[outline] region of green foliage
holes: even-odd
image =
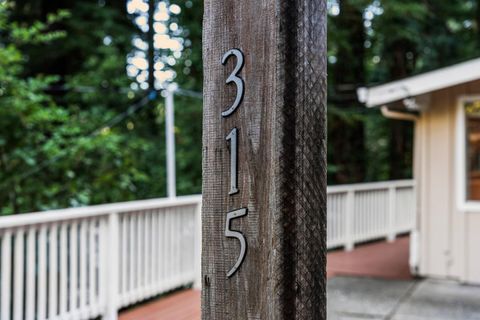
[[[51,3],[46,0],[8,2],[2,8],[0,25],[4,31],[1,35],[0,60],[0,155],[1,159],[0,186],[0,212],[4,214],[165,196],[166,173],[165,168],[165,123],[163,97],[146,101],[147,92],[135,88],[126,72],[127,58],[132,49],[133,36],[144,36],[127,13],[124,2],[91,0]],[[178,194],[201,193],[201,139],[202,99],[176,96],[177,181]],[[201,16],[201,1],[179,2],[183,13],[180,17],[173,17],[172,21],[183,25],[182,34],[186,39],[184,52],[175,66],[178,76],[176,80],[185,89],[200,91],[202,86],[201,43],[201,30],[197,24]]]
[[[146,38],[146,33],[140,30],[126,11],[125,2],[89,0],[75,1],[18,0],[0,2],[0,214],[8,214],[36,210],[165,196],[165,128],[164,105],[162,96],[146,101],[149,92],[132,85],[135,81],[126,74],[127,60],[133,49],[132,42],[133,37]],[[329,16],[329,87],[328,120],[329,128],[328,175],[330,184],[412,177],[412,125],[385,119],[375,110],[368,110],[356,100],[356,88],[368,84],[384,82],[443,66],[477,56],[480,45],[480,7],[477,0],[427,1],[401,0],[329,0],[329,6],[334,9]],[[201,193],[201,157],[202,99],[195,96],[179,95],[175,96],[175,121],[178,194]],[[187,92],[202,92],[202,29],[203,0],[170,0],[167,4],[177,4],[182,9],[180,14],[170,16],[169,23],[177,23],[180,29],[175,35],[183,38],[183,52],[172,67],[177,75],[174,81]],[[161,49],[158,54],[170,56],[171,52]]]
[[[25,63],[25,56],[17,47],[27,41],[36,41],[44,43],[58,38],[60,33],[51,34],[47,30],[49,24],[37,23],[33,26],[21,26],[15,23],[8,22],[11,3],[7,2],[0,2],[0,24],[3,30],[0,42],[5,45],[0,46],[0,172],[0,200],[2,207],[0,213],[7,214],[16,212],[24,206],[31,205],[33,198],[25,193],[25,189],[32,187],[21,182],[19,177],[33,171],[40,161],[47,161],[55,157],[56,150],[63,148],[59,138],[67,139],[71,124],[68,111],[58,106],[49,95],[45,94],[44,90],[58,78],[41,75],[26,78],[22,77]]]
[[[480,45],[480,6],[478,0],[426,1],[404,0],[332,0],[328,2],[332,9],[329,18],[329,147],[329,180],[330,184],[406,178],[412,178],[413,136],[413,127],[411,123],[385,120],[377,110],[366,110],[356,99],[354,90],[360,86],[383,83],[452,64],[478,56]],[[357,140],[363,140],[363,146]],[[353,149],[352,143],[358,143]]]
[[[176,124],[175,128],[176,140],[176,149],[177,171],[178,178],[177,181],[177,186],[179,194],[197,194],[201,193],[201,184],[202,170],[201,166],[202,160],[202,107],[201,102],[198,98],[182,97],[177,97],[175,101],[176,105]]]
[[[147,172],[141,170],[151,164],[139,163],[137,155],[153,149],[154,145],[142,136],[131,134],[135,127],[120,121],[110,128],[110,122],[141,98],[124,89],[131,83],[125,74],[125,49],[130,40],[127,32],[111,20],[119,17],[112,9],[95,12],[93,4],[82,3],[75,7],[76,18],[71,17],[64,11],[54,15],[48,13],[45,23],[36,21],[29,26],[10,21],[10,3],[2,3],[0,14],[0,24],[4,26],[1,42],[5,45],[0,47],[0,82],[1,86],[0,105],[0,201],[2,214],[133,199],[137,198],[138,185],[150,181]],[[60,60],[62,52],[67,56],[73,53],[78,56],[85,54],[85,59],[64,63],[70,74],[62,76],[47,75],[52,71],[49,67]],[[91,25],[103,32],[84,33],[80,20],[93,13],[95,20]],[[112,34],[113,42],[109,46],[103,43],[106,31]],[[60,22],[65,30],[50,30]],[[46,52],[56,47],[62,48],[49,56]],[[79,42],[75,33],[88,34]],[[50,91],[60,87],[60,92]],[[121,36],[114,39],[115,32]]]
[[[201,97],[186,97],[176,96],[175,101],[177,176],[177,185],[179,194],[197,194],[201,193],[201,184],[202,170],[201,166],[202,146],[202,124],[203,102]],[[203,84],[202,43],[202,31],[201,24],[203,12],[203,1],[199,0],[175,0],[169,2],[178,4],[181,8],[182,12],[177,19],[178,23],[183,29],[182,36],[185,40],[185,50],[175,66],[177,75],[175,81],[179,84],[180,88],[191,90],[198,93],[202,92]]]
[[[174,0],[170,3],[176,3],[182,8],[182,12],[178,17],[178,23],[182,26],[183,30],[182,36],[185,38],[185,49],[182,56],[177,63],[176,69],[177,73],[176,81],[184,88],[201,92],[203,85],[202,41],[202,29],[203,7],[203,1],[199,0]]]

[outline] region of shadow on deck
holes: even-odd
[[[327,254],[327,275],[329,279],[338,276],[362,276],[374,278],[407,280],[412,278],[409,271],[408,261],[409,247],[409,237],[400,237],[394,243],[378,242],[360,245],[351,252],[337,251],[332,251]],[[120,313],[120,320],[200,320],[200,291],[191,289],[174,293],[168,296],[129,309]]]

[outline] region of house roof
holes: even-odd
[[[419,75],[368,88],[358,88],[357,93],[360,102],[364,103],[369,107],[382,106],[394,102],[424,94],[434,91],[450,87],[475,80],[480,79],[480,58],[472,60]]]

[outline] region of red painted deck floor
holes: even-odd
[[[328,253],[327,258],[327,276],[331,277],[343,275],[354,276],[363,276],[390,279],[399,279],[404,280],[412,278],[409,269],[408,260],[409,262],[409,237],[405,236],[396,239],[396,241],[391,243],[383,242],[376,242],[357,246],[352,252],[347,252],[339,250]]]
[[[327,274],[329,278],[337,276],[362,276],[392,279],[411,279],[408,264],[409,237],[400,237],[394,243],[379,242],[362,245],[357,246],[352,252],[346,252],[339,250],[328,253],[327,258]],[[197,290],[184,290],[154,301],[143,304],[121,313],[119,319],[123,320],[200,320],[200,292]]]
[[[119,320],[200,320],[200,291],[196,290],[185,290],[174,293],[166,297],[146,303],[123,312],[120,315]]]

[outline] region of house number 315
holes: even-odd
[[[244,81],[239,75],[244,65],[244,54],[238,49],[231,49],[224,54],[221,61],[222,65],[226,64],[231,57],[236,57],[236,64],[233,71],[226,80],[226,84],[233,83],[236,87],[236,96],[233,104],[221,113],[222,117],[226,118],[232,115],[242,103],[244,92]],[[245,237],[240,231],[231,230],[231,221],[246,216],[248,212],[248,208],[240,208],[228,212],[226,218],[225,233],[225,237],[238,239],[240,246],[240,252],[235,264],[227,273],[227,277],[229,278],[235,274],[245,259],[247,248],[247,242]],[[226,137],[227,144],[230,150],[230,186],[229,195],[232,196],[239,192],[238,185],[238,149],[239,129],[234,127]]]

